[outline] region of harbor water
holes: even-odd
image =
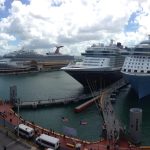
[[[0,97],[3,99],[9,99],[9,88],[12,84],[17,86],[18,96],[22,101],[31,100],[38,100],[52,98],[62,98],[75,97],[79,96],[84,93],[82,86],[66,73],[62,71],[57,71],[53,72],[48,72],[36,74],[30,74],[6,76],[0,76]],[[74,110],[75,107],[81,104],[79,101],[78,103],[66,104],[67,105],[39,108],[41,109],[20,109],[20,115],[26,120],[28,120],[48,129],[52,129],[57,132],[63,133],[63,128],[66,126],[75,129],[79,138],[83,139],[88,139],[92,141],[98,140],[100,136],[101,132],[102,118],[99,113],[97,109],[96,105],[93,105],[83,112],[79,113],[75,113]],[[85,125],[80,124],[82,120],[88,123]],[[62,117],[66,118],[66,121],[63,120]]]
[[[10,75],[0,76],[0,98],[4,100],[9,100],[9,87],[13,85],[17,85],[18,97],[19,98],[24,101],[31,100],[38,100],[52,98],[62,98],[75,97],[79,96],[84,93],[83,87],[76,81],[66,73],[62,71],[56,71],[52,72],[38,73],[19,75]],[[74,113],[74,108],[82,102],[75,102],[77,103],[68,104],[60,106],[56,106],[46,107],[38,109],[20,109],[20,113],[23,118],[27,120],[31,121],[43,127],[48,129],[52,129],[58,132],[63,133],[64,126],[74,128],[77,132],[77,137],[82,138],[80,139],[94,141],[99,139],[101,135],[101,129],[103,122],[102,118],[100,115],[96,105],[94,104],[84,111],[79,113]],[[150,121],[149,117],[150,111],[149,107],[150,105],[150,101],[146,100],[140,102],[134,91],[133,92],[129,86],[120,90],[120,94],[118,95],[116,104],[114,104],[115,111],[117,116],[128,129],[129,115],[129,109],[133,107],[138,107],[143,109],[142,137],[142,145],[150,145]],[[81,124],[81,120],[87,123],[84,125]],[[66,120],[61,119],[66,117]]]

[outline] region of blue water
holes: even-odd
[[[83,90],[82,86],[67,74],[65,72],[61,71],[56,71],[54,72],[40,73],[36,73],[20,75],[14,75],[0,76],[0,94],[3,99],[9,99],[9,87],[13,85],[17,85],[18,97],[22,100],[46,99],[51,97],[55,98],[68,97],[80,95],[83,91]]]

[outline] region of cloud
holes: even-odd
[[[6,7],[4,5],[5,1],[6,0],[0,0],[0,10],[2,10]]]
[[[105,41],[107,42],[111,39],[118,40],[125,44],[133,44],[141,39],[143,39],[145,34],[150,31],[150,23],[149,19],[150,11],[150,2],[147,0],[112,0],[114,1],[106,0],[41,0],[30,0],[28,4],[24,4],[20,1],[12,1],[11,7],[9,10],[9,16],[0,20],[0,34],[4,35],[0,37],[3,37],[4,45],[7,45],[7,52],[11,40],[15,41],[16,39],[15,45],[10,45],[10,49],[13,46],[14,49],[21,45],[23,45],[30,49],[48,49],[56,45],[62,44],[67,48],[64,48],[66,53],[78,53],[91,42],[98,42]],[[138,25],[135,31],[126,32],[125,28],[129,23],[129,19],[133,24],[135,23]],[[140,13],[133,19],[135,20],[131,20],[131,15],[136,12]],[[0,48],[5,51],[4,46],[0,45]],[[0,0],[0,4],[2,4],[2,0]]]
[[[5,40],[3,39],[8,40],[15,40],[15,37],[13,36],[11,36],[5,33],[1,33],[0,36],[0,40]]]

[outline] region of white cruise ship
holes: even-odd
[[[10,60],[12,59],[6,59],[2,58],[1,60],[0,58],[0,74],[13,74],[24,73],[32,71],[36,70],[35,69],[35,68],[31,66],[23,64],[24,63],[14,62]]]
[[[130,55],[126,57],[124,64],[121,71],[126,80],[129,81],[129,82],[134,90],[136,91],[139,97],[139,99],[143,98],[149,95],[150,95],[150,37],[149,35],[149,39],[143,41],[134,47]]]
[[[64,47],[62,46],[57,46],[55,52],[53,53],[46,53],[46,55],[40,54],[37,53],[31,50],[24,50],[24,48],[20,49],[22,50],[11,52],[13,53],[9,53],[3,56],[3,58],[8,58],[12,60],[13,61],[29,61],[33,60],[39,62],[55,62],[53,61],[57,62],[55,61],[60,62],[66,62],[66,64],[67,64],[74,59],[74,56],[63,54],[62,55],[59,51],[61,47]]]
[[[106,46],[103,44],[94,44],[90,47],[87,48],[85,52],[85,53],[80,54],[83,56],[83,61],[74,63],[70,63],[68,66],[61,68],[70,75],[80,83],[86,88],[94,89],[98,89],[107,85],[121,78],[121,73],[120,71],[124,61],[124,57],[125,58],[122,54],[127,51],[125,50],[124,50],[122,45],[120,44],[122,43],[113,44],[113,42],[112,40],[110,44]]]
[[[70,62],[74,60],[74,56],[63,54],[62,55],[59,51],[59,49],[64,46],[57,46],[55,52],[53,53],[46,53],[46,55],[42,54],[39,54],[34,51],[30,50],[26,50],[22,49],[21,50],[12,52],[5,55],[0,59],[9,59],[9,65],[7,66],[6,65],[6,63],[7,63],[6,61],[4,66],[3,64],[0,64],[4,67],[2,69],[0,65],[0,73],[5,73],[10,72],[15,73],[15,71],[18,72],[22,70],[25,71],[27,70],[36,72],[47,71],[58,70],[62,67],[68,65],[69,63]],[[17,64],[15,67],[10,65],[11,62],[12,65]],[[18,65],[22,64],[22,67],[18,66]],[[8,66],[9,66],[9,70],[8,67]],[[23,70],[22,68],[23,66]]]

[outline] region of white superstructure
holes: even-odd
[[[128,80],[131,84],[131,85],[135,90],[138,94],[139,98],[142,98],[148,95],[150,95],[150,60],[150,38],[147,40],[145,40],[140,43],[133,48],[130,55],[126,57],[124,64],[121,71],[123,74],[126,80]]]
[[[79,62],[71,63],[67,66],[61,69],[65,71],[78,81],[85,87],[89,87],[89,85],[97,88],[103,84],[104,86],[121,78],[121,74],[120,71],[124,61],[125,56],[123,56],[123,53],[127,52],[126,51],[121,44],[122,43],[113,44],[113,43],[112,39],[111,42],[109,45],[105,45],[101,43],[97,44],[94,44],[86,49],[84,53],[80,54],[83,56],[83,61]]]

